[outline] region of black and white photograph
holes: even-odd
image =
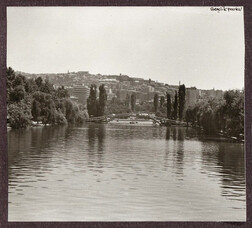
[[[244,10],[242,6],[166,7],[62,7],[7,7],[7,70],[6,74],[8,162],[8,222],[78,221],[83,222],[110,221],[114,222],[135,221],[193,221],[246,222],[246,185],[244,121],[244,71],[245,67]]]

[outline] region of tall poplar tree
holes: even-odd
[[[131,111],[134,112],[135,110],[136,100],[136,96],[134,92],[131,96]]]
[[[155,94],[154,97],[154,108],[155,114],[157,112],[158,108],[158,102],[159,98],[158,94]]]
[[[167,118],[170,119],[171,117],[171,98],[169,93],[166,93],[167,103]]]
[[[103,116],[104,114],[105,109],[107,100],[107,95],[106,90],[104,84],[102,84],[99,88],[99,100],[98,104],[99,102],[98,111],[98,116]]]
[[[160,99],[160,105],[161,109],[163,106],[165,101],[165,97],[163,96],[161,96]]]
[[[130,108],[130,104],[131,102],[130,101],[131,99],[129,94],[126,95],[125,105],[129,108]]]
[[[173,117],[176,121],[177,118],[177,114],[178,104],[177,92],[176,90],[175,95],[173,107]]]
[[[97,88],[95,84],[92,84],[90,88],[90,94],[87,100],[87,107],[89,116],[97,116]]]
[[[185,86],[184,84],[179,86],[179,91],[178,95],[179,99],[179,106],[178,104],[179,112],[179,120],[181,121],[183,119],[183,115],[185,104]]]

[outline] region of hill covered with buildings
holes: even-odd
[[[47,80],[54,85],[55,89],[62,86],[68,90],[71,97],[71,99],[75,100],[80,103],[86,105],[86,101],[89,95],[89,89],[92,83],[98,85],[104,84],[106,89],[109,101],[115,98],[118,100],[123,101],[126,99],[127,95],[136,94],[136,103],[139,104],[149,102],[153,102],[154,95],[156,94],[160,97],[164,96],[165,98],[167,92],[171,95],[172,99],[175,95],[175,91],[177,91],[179,86],[177,85],[170,85],[160,82],[155,81],[151,79],[147,80],[142,78],[137,78],[131,77],[127,75],[113,75],[91,74],[87,71],[83,71],[62,73],[34,74],[32,74],[16,71],[16,74],[20,74],[30,79],[35,78],[41,77],[43,80]],[[207,90],[198,89],[195,87],[186,88],[186,107],[195,105],[197,101],[201,101],[210,97],[215,98],[219,98],[223,97],[224,91],[220,90],[213,90],[215,89]]]

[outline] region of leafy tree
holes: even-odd
[[[10,67],[8,68],[7,69],[7,73],[6,71],[7,75],[7,104],[9,101],[10,93],[12,89],[12,85],[15,78],[15,74],[14,70]]]
[[[50,94],[54,91],[53,85],[48,81],[50,80],[45,80],[44,84],[42,81],[40,88],[39,86],[41,92],[47,93]]]
[[[86,110],[83,109],[83,110],[74,102],[68,98],[66,98],[65,100],[64,98],[65,114],[65,115],[67,122],[74,123],[79,122],[83,122],[87,117],[88,119],[88,115],[86,111]]]
[[[38,120],[40,116],[41,111],[40,104],[37,100],[33,100],[32,105],[31,113],[33,117],[34,122],[35,121],[39,121]]]
[[[158,94],[155,94],[154,97],[154,110],[156,114],[158,110],[158,102],[159,98]]]
[[[185,119],[187,123],[187,126],[189,122],[191,122],[193,126],[194,125],[195,125],[197,115],[196,117],[196,108],[194,107],[188,107],[188,109],[186,111],[185,115]]]
[[[10,101],[13,102],[20,102],[23,98],[24,100],[25,94],[25,90],[23,86],[24,85],[19,85],[17,86],[10,92],[9,97]]]
[[[170,119],[171,119],[171,98],[169,93],[166,93],[167,103],[167,118]]]
[[[54,123],[57,124],[66,124],[67,122],[66,118],[62,112],[60,111],[62,110],[56,110],[54,116]]]
[[[69,99],[65,99],[64,102],[65,100],[64,104],[65,108],[65,116],[68,122],[75,122],[76,114],[76,108],[74,107],[74,103]]]
[[[201,118],[200,122],[201,120],[201,125],[206,133],[212,133],[216,131],[214,115],[214,111],[210,105],[209,104],[205,106],[204,105],[202,112]]]
[[[178,97],[179,95],[179,107],[178,105],[179,111],[179,120],[181,121],[183,119],[183,115],[185,103],[185,85],[183,84],[184,85],[180,85],[179,88]]]
[[[88,99],[87,100],[87,107],[89,116],[97,116],[97,88],[95,84],[92,84],[90,88],[90,94]]]
[[[49,94],[38,91],[34,93],[33,96],[34,101],[32,103],[32,108],[33,112],[32,112],[34,120],[36,119],[36,120],[40,119],[41,120],[43,124],[51,124],[55,123],[55,117],[54,115],[56,111],[55,103],[54,102],[51,95]]]
[[[43,83],[43,79],[40,77],[39,77],[35,79],[36,84],[39,89],[40,89]]]
[[[154,109],[153,105],[147,102],[144,102],[144,103],[136,105],[136,111],[145,112],[153,112],[154,110]]]
[[[62,86],[58,88],[55,93],[56,97],[61,98],[66,98],[70,97],[68,90],[63,87],[65,86]]]
[[[26,80],[23,76],[19,75],[18,76],[17,75],[13,81],[12,85],[13,87],[22,86],[24,85]]]
[[[173,106],[173,117],[176,121],[177,118],[177,114],[178,104],[177,92],[176,90],[175,94]]]
[[[125,102],[126,106],[130,108],[130,103],[131,99],[129,93],[128,95],[127,93]]]
[[[223,108],[223,110],[226,116],[226,129],[230,135],[237,136],[238,138],[240,133],[241,135],[244,131],[244,90],[241,91],[237,90],[229,90],[231,91],[226,91],[224,95],[225,104]]]
[[[107,95],[106,90],[104,84],[102,84],[99,88],[99,103],[98,112],[98,116],[103,116],[104,114],[106,104],[107,100]]]
[[[131,111],[134,112],[135,112],[136,100],[136,94],[134,93],[132,93],[131,98]]]
[[[10,67],[8,67],[7,70],[7,78],[9,81],[13,81],[15,78],[15,71]]]
[[[42,123],[45,124],[51,124],[55,123],[55,114],[56,110],[54,102],[52,99],[51,95],[46,95],[45,98],[45,103],[43,109],[41,109]]]
[[[129,107],[125,105],[125,102],[115,99],[112,99],[114,100],[108,102],[107,105],[107,109],[106,107],[105,113],[106,115],[113,114],[117,114],[130,113],[131,111]]]
[[[43,80],[40,76],[35,80],[31,79],[27,79],[22,75],[18,75],[16,76],[14,71],[12,68],[8,68],[6,74],[7,72],[7,95],[8,111],[10,126],[14,128],[20,128],[29,126],[31,124],[31,120],[37,121],[41,121],[45,124],[60,124],[68,122],[81,122],[88,117],[86,110],[76,103],[70,100],[69,97],[68,91],[62,87],[56,90],[54,89],[52,84],[47,80],[43,81]]]
[[[30,108],[23,100],[18,103],[14,103],[9,105],[8,110],[9,119],[10,127],[15,128],[24,128],[30,125],[32,117],[30,112]]]
[[[37,85],[33,79],[28,79],[27,81],[26,79],[25,86],[24,85],[26,93],[30,93],[29,94],[34,92],[38,90]]]
[[[160,107],[162,108],[165,102],[165,98],[166,97],[162,96],[160,98]]]

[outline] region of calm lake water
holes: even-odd
[[[9,221],[172,221],[244,221],[246,217],[244,144],[233,143],[224,139],[197,135],[197,130],[178,127],[163,127],[102,124],[85,124],[80,126],[38,127],[25,130],[12,130],[8,131],[9,181]]]

